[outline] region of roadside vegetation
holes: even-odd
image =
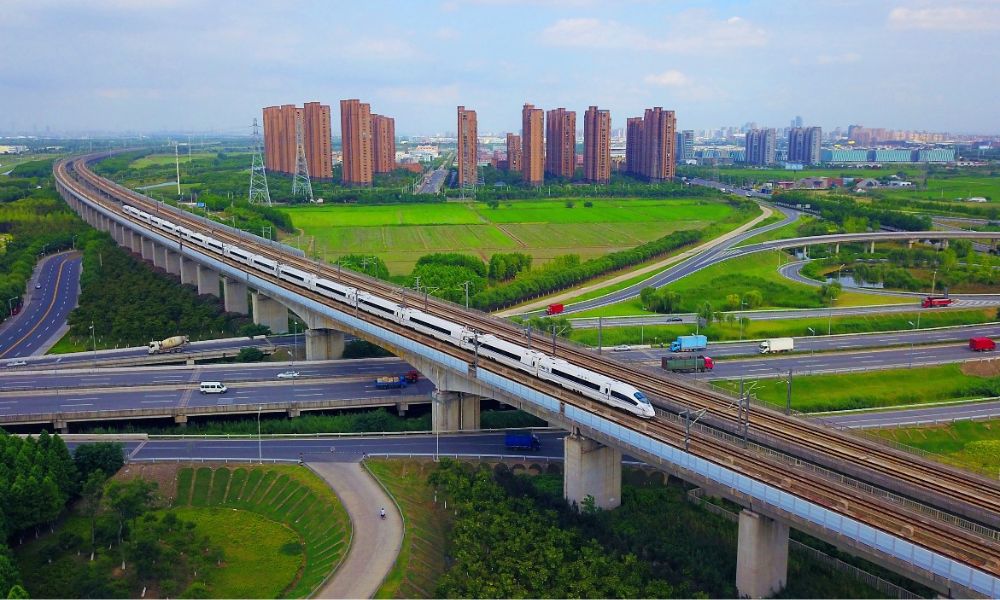
[[[802,412],[820,412],[891,407],[1000,396],[1000,376],[992,372],[983,375],[975,374],[964,364],[947,364],[934,366],[879,370],[839,374],[794,375],[792,387],[792,409]],[[752,381],[758,382],[752,393],[761,401],[783,408],[786,403],[787,384],[785,378],[745,378],[745,385]],[[732,392],[739,389],[738,381],[715,382],[719,386]]]
[[[871,431],[870,434],[901,444],[931,453],[931,458],[957,466],[974,470],[994,478],[1000,476],[1000,419],[982,421],[958,421],[951,423],[927,426],[890,428]]]

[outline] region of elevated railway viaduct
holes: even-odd
[[[528,338],[514,325],[434,299],[417,298],[392,285],[310,260],[283,247],[159,203],[95,175],[86,165],[107,155],[99,154],[62,160],[54,166],[57,188],[69,204],[90,224],[108,232],[119,243],[207,293],[222,294],[228,310],[247,311],[253,304],[255,320],[281,329],[290,308],[308,324],[308,356],[327,359],[339,351],[344,330],[386,348],[418,367],[436,384],[433,425],[436,432],[477,428],[480,397],[493,398],[527,411],[571,432],[565,443],[565,496],[578,504],[590,495],[600,507],[613,508],[620,502],[620,463],[624,452],[746,507],[740,518],[737,586],[742,596],[764,596],[780,590],[786,580],[788,528],[796,528],[900,572],[946,594],[1000,597],[1000,486],[993,481],[772,411],[668,375],[626,365],[565,343]],[[356,310],[183,241],[124,212],[126,204],[228,243],[405,305],[417,305],[429,313],[566,360],[606,376],[631,383],[647,393],[656,408],[656,417],[646,420],[608,406],[375,315]],[[701,415],[701,421],[692,426],[690,415]]]

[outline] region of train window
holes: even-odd
[[[321,283],[317,282],[316,287],[331,293],[342,297],[346,297],[345,293],[335,288],[325,285]]]
[[[361,303],[371,307],[382,312],[389,314],[393,314],[393,311],[376,304],[363,300],[361,300]]]
[[[552,373],[562,378],[575,382],[579,384],[595,390],[599,390],[600,386],[596,384],[565,372],[553,368]]]
[[[645,404],[649,404],[649,401],[645,395],[641,392],[637,391],[636,393],[635,391],[634,397],[641,403]]]
[[[621,401],[625,402],[629,404],[634,404],[635,402],[634,400],[614,390],[611,391],[611,396]]]
[[[507,357],[513,360],[520,361],[520,356],[511,352],[506,351],[491,345],[483,343],[480,343],[478,347]]]
[[[439,332],[450,335],[451,333],[448,329],[440,326],[435,325],[420,319],[410,317],[410,321]]]

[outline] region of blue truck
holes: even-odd
[[[505,446],[509,449],[537,451],[540,449],[540,441],[537,436],[529,432],[510,432],[505,435]]]
[[[406,388],[408,381],[405,375],[401,376],[390,376],[378,377],[375,382],[376,389],[395,389]]]
[[[678,336],[670,345],[671,352],[692,352],[705,350],[707,347],[707,337],[703,335],[686,335]]]

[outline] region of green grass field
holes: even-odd
[[[345,510],[327,485],[311,472],[301,467],[289,466],[267,466],[232,469],[203,467],[195,469],[190,467],[179,469],[175,507],[193,507],[186,510],[208,514],[204,519],[213,519],[222,513],[248,511],[283,527],[285,532],[280,538],[277,555],[271,558],[294,562],[294,570],[283,575],[270,571],[279,564],[269,559],[267,569],[262,569],[259,562],[248,565],[247,571],[230,573],[224,584],[245,587],[230,597],[307,597],[318,587],[341,561],[348,550],[351,525]],[[259,579],[273,586],[276,592],[265,592],[265,587],[252,584]],[[223,535],[243,535],[239,531],[230,532],[227,528]],[[198,509],[206,506],[208,511]]]
[[[694,312],[702,302],[709,302],[717,310],[725,310],[726,296],[733,293],[741,294],[757,288],[764,296],[764,304],[758,308],[816,308],[821,307],[815,287],[788,280],[777,272],[780,264],[785,264],[791,260],[788,254],[777,250],[752,254],[727,260],[696,272],[666,287],[681,294],[683,312]],[[578,317],[621,316],[653,314],[644,310],[637,298],[582,312],[574,315]],[[837,298],[835,306],[854,306],[892,304],[911,301],[907,299],[845,291]]]
[[[793,377],[792,408],[804,412],[817,412],[884,407],[986,397],[996,395],[995,389],[1000,385],[1000,379],[966,375],[959,364],[828,375],[797,375]],[[786,404],[786,384],[783,379],[763,378],[755,380],[745,379],[746,386],[751,381],[759,382],[752,390],[760,400],[782,407]],[[731,391],[738,390],[738,381],[725,381],[717,384]]]
[[[987,197],[993,202],[1000,202],[1000,177],[991,177],[984,175],[963,175],[948,177],[932,176],[927,180],[927,189],[886,188],[878,191],[878,195],[893,198],[950,201],[954,201],[971,197]]]
[[[128,168],[133,169],[141,169],[153,166],[175,165],[175,157],[173,153],[164,153],[162,154],[151,154],[134,160],[130,163]],[[217,152],[204,153],[194,152],[189,156],[185,149],[180,149],[178,158],[181,165],[190,160],[213,159],[217,156]]]
[[[945,425],[884,429],[871,432],[873,435],[932,453],[934,458],[964,468],[970,468],[996,478],[1000,472],[1000,420],[995,419],[987,421],[960,421]]]
[[[642,200],[638,199],[594,200],[591,208],[584,207],[582,199],[576,199],[574,208],[565,208],[565,199],[549,201],[515,201],[504,203],[497,209],[490,209],[483,202],[371,206],[365,205],[333,205],[283,208],[306,237],[290,236],[286,240],[295,245],[307,245],[315,235],[314,251],[329,260],[348,253],[372,254],[383,258],[393,273],[407,273],[421,255],[436,252],[466,252],[487,260],[495,252],[524,252],[533,255],[537,267],[558,255],[576,253],[584,259],[635,246],[678,230],[699,229],[723,220],[733,212],[725,203],[694,199]]]
[[[437,578],[446,570],[447,531],[450,521],[449,514],[434,502],[434,490],[427,484],[427,476],[437,465],[422,462],[372,460],[365,462],[369,469],[386,488],[400,506],[404,520],[404,540],[397,560],[375,598],[436,598],[435,587]]]
[[[928,313],[900,313],[821,318],[768,320],[751,321],[745,325],[741,333],[739,324],[715,323],[698,330],[713,341],[729,341],[743,339],[759,339],[775,337],[798,337],[815,335],[809,331],[810,326],[819,336],[829,332],[833,334],[857,333],[906,330],[911,328],[909,321],[916,321],[919,314],[921,328],[994,322],[997,313],[992,308],[982,310],[948,311]],[[607,347],[623,344],[654,344],[674,339],[679,335],[695,333],[695,326],[691,324],[615,327],[602,327],[602,344]],[[593,346],[597,345],[597,329],[575,329],[570,336],[574,341]]]

